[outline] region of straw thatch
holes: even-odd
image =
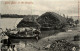
[[[65,26],[67,21],[66,22],[66,18],[61,16],[61,15],[58,14],[53,12],[47,12],[43,14],[37,19],[37,20],[39,24],[43,27],[58,27],[59,28]]]
[[[36,18],[35,17],[37,16],[33,15],[29,15],[29,16],[23,18],[23,20],[21,20],[17,26],[17,28],[27,27],[31,27],[38,28],[41,26],[36,22]]]

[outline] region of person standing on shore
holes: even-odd
[[[13,51],[10,45],[7,51]]]
[[[17,51],[17,49],[14,44],[13,49],[13,51]]]

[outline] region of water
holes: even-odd
[[[11,28],[11,29],[16,27],[17,25],[23,18],[1,18],[0,21],[0,29],[1,27],[4,31],[6,28]]]

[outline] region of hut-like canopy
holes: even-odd
[[[36,22],[36,18],[35,17],[37,16],[33,15],[29,15],[29,16],[23,18],[23,20],[21,20],[17,26],[17,28],[27,27],[31,27],[38,28],[41,26]]]
[[[55,26],[59,27],[65,25],[66,23],[67,22],[65,17],[63,17],[60,15],[54,12],[47,12],[43,14],[37,19],[37,20],[39,24],[43,27],[57,27]]]

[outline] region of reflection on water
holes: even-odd
[[[1,19],[0,20],[0,28],[3,28],[4,31],[6,28],[12,28],[16,27],[16,25],[24,18],[3,18]]]

